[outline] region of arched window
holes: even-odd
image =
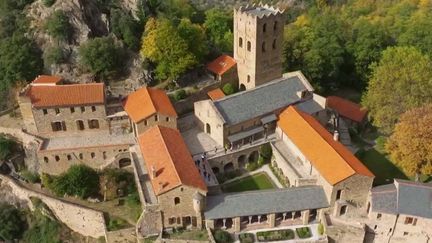
[[[262,44],[262,52],[264,53],[266,50],[266,46],[264,41]]]
[[[266,30],[266,23],[264,23],[263,26],[263,31],[265,34]]]
[[[68,161],[72,160],[72,158],[70,154],[67,155],[67,159]]]
[[[79,130],[83,130],[86,128],[84,126],[84,122],[82,120],[78,120],[76,121],[77,129]]]
[[[98,129],[99,127],[99,121],[97,119],[93,119],[88,121],[89,127],[91,129]]]
[[[243,45],[243,40],[240,36],[239,41],[239,47],[242,47]]]
[[[174,200],[174,204],[176,205],[180,204],[180,198],[179,197],[175,197]]]
[[[249,83],[251,79],[249,74],[248,76],[247,74],[247,82]]]
[[[274,23],[273,30],[276,31],[278,27],[278,21],[275,21]]]
[[[275,49],[276,49],[276,39],[274,39],[272,44],[272,48]]]
[[[79,159],[83,160],[81,159],[83,159],[83,154],[81,152],[79,155]]]
[[[44,157],[44,162],[46,163],[50,162],[49,161],[48,157]]]
[[[95,158],[95,153],[93,151],[91,154],[91,158]]]
[[[249,40],[247,43],[247,50],[250,51],[251,51],[251,43]]]
[[[56,161],[59,161],[60,159],[60,157],[56,155],[55,158]]]

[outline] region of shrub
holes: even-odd
[[[240,243],[252,243],[256,242],[254,240],[254,234],[250,233],[243,233],[239,235],[239,237]]]
[[[186,98],[187,96],[187,94],[185,90],[184,89],[180,89],[176,91],[175,90],[174,97],[175,101],[178,101]]]
[[[272,148],[270,144],[269,143],[265,143],[267,144],[263,144],[260,148],[260,151],[259,152],[262,157],[267,161],[269,161],[271,159],[272,155]]]
[[[113,231],[121,229],[127,226],[127,222],[124,220],[120,218],[109,218],[107,228],[109,231]]]
[[[12,152],[16,144],[13,140],[7,138],[1,135],[0,136],[0,161],[3,161],[12,154]]]
[[[386,152],[385,149],[385,145],[387,141],[387,137],[381,136],[380,136],[376,139],[375,144],[376,142],[376,149],[380,152],[384,153]]]
[[[43,0],[43,4],[47,7],[51,7],[56,1],[57,0]]]
[[[228,83],[224,85],[222,89],[225,94],[225,95],[229,95],[233,94],[237,92],[236,88],[230,83]]]
[[[253,171],[259,168],[259,166],[258,162],[250,162],[246,164],[246,170],[251,171]]]
[[[256,234],[259,241],[277,241],[294,239],[294,231],[290,229],[285,229],[287,230],[277,230],[261,232],[257,232]]]
[[[52,64],[56,64],[63,63],[65,60],[65,56],[63,51],[62,48],[57,46],[58,47],[50,47],[45,50],[43,57],[46,65],[48,66]]]
[[[79,50],[80,62],[83,66],[88,68],[93,74],[98,75],[101,79],[111,78],[121,73],[123,67],[124,57],[124,52],[122,48],[114,42],[114,40],[110,37],[99,37],[87,41],[86,43],[82,44]]]
[[[31,183],[36,183],[40,182],[40,178],[38,173],[32,172],[27,170],[23,170],[20,174],[24,179]]]
[[[60,236],[60,232],[61,226],[58,222],[51,219],[43,215],[39,212],[36,212],[30,229],[26,231],[23,238],[25,243],[26,242],[51,243],[61,243]]]
[[[310,228],[308,227],[300,227],[302,228],[297,228],[296,230],[297,234],[301,239],[308,238],[312,236],[310,230]]]
[[[6,240],[7,242],[12,241],[15,239],[21,238],[22,233],[26,226],[26,223],[23,216],[19,210],[13,206],[8,204],[0,204],[0,239]]]
[[[319,235],[323,235],[325,230],[324,227],[324,226],[321,222],[318,226],[318,231]]]
[[[57,10],[46,20],[45,27],[49,35],[58,40],[65,41],[67,41],[71,39],[73,32],[73,28],[64,12],[60,10]]]
[[[62,174],[58,177],[54,179],[50,185],[50,189],[54,191],[59,197],[65,194],[69,195],[78,196],[82,198],[86,198],[97,193],[99,189],[99,176],[95,170],[85,165],[72,165],[68,170],[68,171]]]
[[[266,160],[260,155],[257,162],[258,167],[260,167],[264,165],[265,163],[266,165]]]
[[[216,243],[229,243],[233,241],[231,236],[228,232],[221,230],[216,230],[214,234],[214,236]]]
[[[138,50],[140,42],[140,37],[142,30],[138,21],[136,21],[130,13],[126,13],[119,9],[113,9],[111,12],[110,22],[112,31],[118,38],[122,39],[126,46],[132,50]]]

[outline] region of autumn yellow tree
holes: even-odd
[[[428,105],[412,109],[406,112],[401,116],[400,120],[396,125],[393,133],[390,137],[386,145],[386,148],[389,153],[391,158],[407,175],[412,176],[418,174],[432,174],[432,104],[428,104]]]

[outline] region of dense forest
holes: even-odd
[[[102,19],[90,19],[89,15],[77,20],[78,13],[64,7],[65,2],[53,0],[2,0],[0,6],[0,93],[6,97],[41,73],[62,74],[79,81],[79,77],[90,73],[95,80],[106,82],[124,80],[128,77],[134,77],[129,69],[132,60],[138,64],[137,71],[151,77],[151,85],[166,83],[163,87],[171,90],[176,88],[173,81],[180,79],[190,72],[202,70],[205,64],[222,53],[232,54],[233,30],[232,6],[217,6],[213,8],[204,8],[194,0],[137,0],[136,5],[132,7],[121,0],[88,0],[83,6]],[[428,0],[317,0],[278,1],[262,1],[275,4],[285,10],[286,20],[283,57],[285,71],[301,70],[311,82],[319,94],[327,95],[348,89],[358,94],[355,101],[367,108],[373,125],[386,137],[390,136],[403,113],[424,106],[432,101],[432,2]],[[428,158],[416,159],[420,167],[432,168],[432,160]],[[50,13],[48,17],[38,23],[32,12]],[[401,161],[399,154],[392,157]],[[85,29],[79,21],[86,23]],[[84,32],[88,25],[90,32]],[[61,66],[64,72],[57,72]],[[237,4],[244,1],[232,1]]]

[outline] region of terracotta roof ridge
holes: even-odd
[[[338,157],[344,161],[345,161],[345,164],[352,170],[352,174],[349,176],[344,179],[351,177],[355,174],[356,174],[356,170],[351,166],[339,152],[324,138],[321,135],[307,120],[308,119],[304,119],[305,117],[305,113],[301,112],[302,111],[297,110],[297,108],[293,106],[290,106],[302,117],[303,122],[307,123],[308,125],[318,137],[334,151],[337,153]],[[316,118],[311,117],[314,119]]]
[[[167,146],[167,142],[166,144],[164,134],[161,130],[166,128],[162,128],[160,125],[156,125],[157,128],[160,136],[161,137],[163,142],[163,146],[165,149],[170,159],[171,165],[172,167],[173,165],[174,170],[178,180],[182,185],[183,183],[183,182],[179,175],[178,170],[177,172],[177,167],[176,167],[172,156],[170,151]]]
[[[143,118],[142,120],[141,118],[141,121],[156,113],[157,113],[156,105],[155,104],[153,100],[153,98],[150,91],[151,88],[147,86],[143,88],[145,89],[145,90],[149,96],[150,100],[151,106],[153,109],[153,113],[148,116]]]

